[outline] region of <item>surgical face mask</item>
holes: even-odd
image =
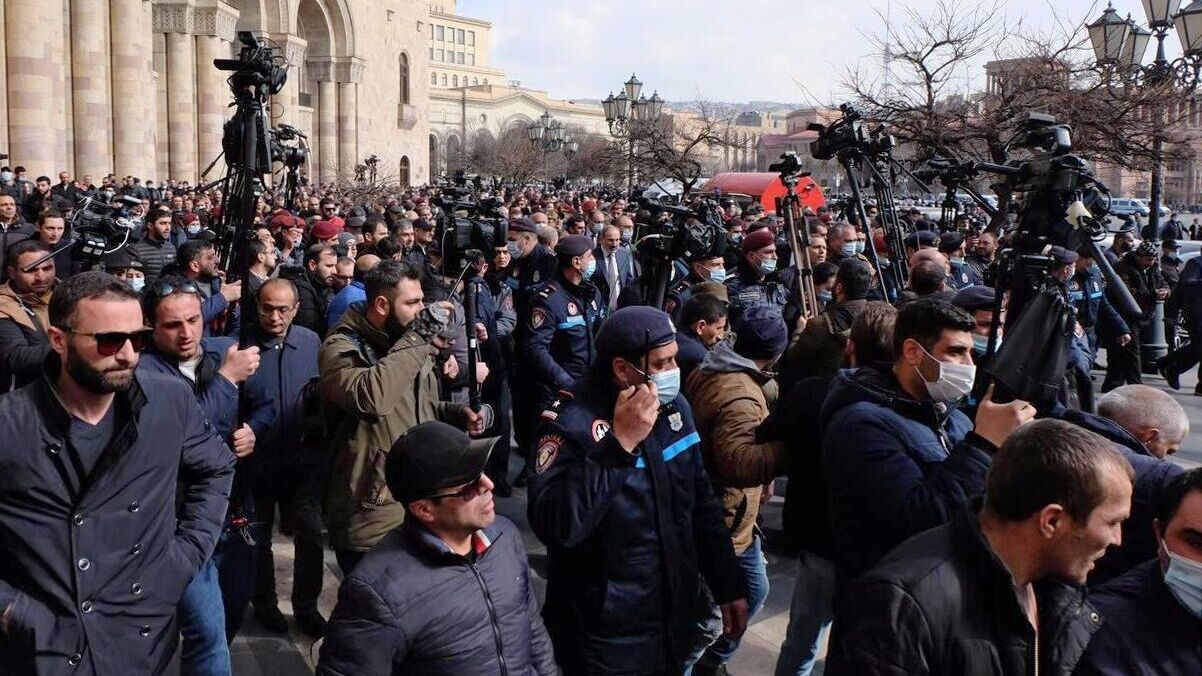
[[[680,388],[680,372],[679,368],[674,369],[653,374],[648,374],[635,367],[636,371],[655,384],[660,405],[665,405],[672,402],[678,395]]]
[[[623,230],[621,233],[621,241],[624,243],[628,243],[631,241],[633,234],[633,230]]]
[[[856,254],[862,254],[866,249],[866,241],[855,241],[856,250]]]
[[[965,258],[961,257],[950,257],[950,262],[955,265],[964,265],[966,262]]]
[[[14,177],[13,172],[9,171],[2,171],[0,174],[0,181],[7,183],[13,181]]]
[[[828,291],[819,291],[817,294],[818,299],[824,302],[829,303],[833,301],[833,296],[832,292]]]
[[[844,257],[854,257],[858,252],[857,247],[857,243],[853,241],[849,241],[844,243],[841,248],[841,252]]]
[[[596,271],[597,263],[595,258],[589,260],[588,264],[584,272],[584,277],[587,278],[592,277]]]
[[[129,278],[126,280],[132,289],[136,292],[141,292],[145,286],[146,281],[144,277],[136,277],[134,278]]]
[[[722,267],[708,269],[709,279],[720,283],[724,282],[726,278],[726,270]]]
[[[987,350],[988,342],[988,335],[973,334],[974,351],[984,354]],[[1002,335],[999,335],[996,340],[995,351],[1000,349],[1002,344]]]
[[[975,377],[976,369],[975,365],[969,365],[945,362],[936,359],[923,348],[924,355],[937,363],[939,367],[939,374],[935,381],[927,381],[918,369],[914,367],[922,379],[928,392],[933,400],[944,403],[952,403],[968,395],[971,391]]]
[[[189,235],[195,235],[199,233],[202,227],[198,224],[187,225],[186,230]]]
[[[1191,613],[1196,619],[1202,619],[1202,562],[1193,561],[1173,552],[1167,548],[1167,545],[1162,538],[1161,544],[1170,561],[1164,579],[1166,584],[1177,601]]]
[[[765,258],[760,260],[759,265],[759,270],[764,274],[769,274],[775,271],[777,267],[777,260]]]
[[[600,235],[604,229],[604,225],[600,223],[592,225],[591,231],[595,235]]]
[[[507,250],[512,259],[518,259],[522,257],[522,251],[520,245],[515,241],[511,241],[506,244]]]
[[[736,245],[741,244],[743,237],[742,233],[736,233],[729,236],[731,243]]]

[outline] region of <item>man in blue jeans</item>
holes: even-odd
[[[766,566],[756,525],[764,485],[783,472],[785,446],[781,441],[759,442],[756,429],[768,416],[768,407],[761,387],[772,378],[764,370],[784,353],[788,340],[788,332],[780,308],[768,306],[754,306],[744,310],[742,323],[735,347],[720,342],[707,353],[703,361],[688,377],[683,391],[692,405],[708,474],[721,501],[738,563],[744,574],[751,618],[761,608],[768,594]],[[736,651],[740,641],[721,635],[698,660],[693,673],[700,675],[725,674],[725,664]]]
[[[239,350],[236,342],[229,338],[203,338],[202,294],[193,281],[180,277],[162,277],[149,288],[143,300],[144,316],[154,329],[153,344],[143,353],[138,369],[182,378],[194,391],[207,421],[228,444],[239,459],[253,453],[256,434],[263,435],[274,420],[273,402],[261,382],[252,378],[259,366],[258,347]],[[177,612],[182,638],[181,671],[183,675],[224,676],[231,673],[227,640],[226,603],[218,577],[218,567],[228,534],[223,534],[211,559],[202,566],[183,594]],[[247,421],[238,426],[239,387],[246,387]],[[248,583],[244,599],[232,605],[232,619],[249,600]],[[253,566],[242,577],[249,579],[253,574]]]

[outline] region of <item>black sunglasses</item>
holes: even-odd
[[[482,474],[477,479],[460,490],[455,492],[435,495],[426,499],[437,500],[452,498],[462,498],[465,502],[473,499],[484,492],[483,485],[483,480],[484,474]]]
[[[150,289],[151,294],[158,297],[164,297],[176,293],[201,294],[200,288],[194,283],[190,281],[176,284],[166,280],[156,282]]]
[[[76,331],[69,327],[64,327],[67,332],[77,335],[93,337],[97,344],[97,352],[102,356],[111,356],[120,351],[127,341],[136,352],[143,350],[149,342],[153,334],[153,329],[145,328],[130,332],[86,332]]]

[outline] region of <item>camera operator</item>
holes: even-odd
[[[1131,340],[1124,345],[1107,345],[1107,371],[1101,390],[1107,392],[1121,385],[1142,383],[1140,328],[1153,320],[1156,303],[1168,297],[1168,286],[1156,265],[1159,252],[1157,245],[1151,241],[1143,241],[1136,250],[1127,252],[1115,267],[1115,271],[1134,297],[1143,314],[1143,318],[1123,317],[1131,329]]]
[[[56,268],[54,258],[45,258],[51,251],[45,244],[29,238],[9,246],[6,258],[10,263],[7,269],[8,281],[0,286],[0,393],[21,387],[37,379],[41,374],[44,360],[51,350],[47,330],[49,326],[48,307],[55,286]],[[42,262],[31,270],[25,269],[44,258]]]
[[[1094,561],[1120,540],[1119,525],[1129,513],[1132,494],[1131,467],[1110,442],[1093,433],[1060,421],[1043,419],[1013,433],[996,453],[984,487],[983,506],[961,513],[897,547],[872,570],[858,580],[837,613],[836,630],[840,636],[824,672],[832,676],[861,676],[879,674],[1069,674],[1103,619],[1085,598],[1084,585]]]
[[[664,310],[672,317],[674,322],[679,323],[682,309],[692,295],[692,289],[695,285],[708,281],[724,284],[727,276],[722,256],[715,254],[714,250],[703,254],[691,261],[687,260],[682,261],[688,266],[688,274],[682,279],[671,285],[665,298],[664,305]]]
[[[893,330],[894,360],[892,364],[866,364],[854,372],[841,372],[836,376],[823,408],[823,452],[830,484],[836,570],[842,584],[869,569],[895,545],[923,530],[946,522],[950,514],[982,491],[991,456],[1011,432],[1035,416],[1035,408],[1023,400],[1005,404],[993,403],[990,392],[979,405],[974,424],[955,406],[970,393],[976,372],[971,355],[974,321],[967,313],[946,301],[920,298],[901,307]]]
[[[162,672],[177,643],[176,605],[186,585],[212,551],[220,531],[233,469],[233,457],[207,424],[191,393],[180,384],[138,368],[139,350],[148,339],[137,294],[123,282],[103,272],[86,272],[61,282],[50,302],[48,333],[52,350],[42,379],[0,399],[0,436],[11,442],[1,445],[0,521],[5,534],[6,561],[0,586],[6,669],[14,673],[134,674]],[[176,479],[181,479],[182,508],[176,511]]]
[[[332,437],[332,468],[325,501],[330,541],[344,574],[351,571],[360,558],[403,519],[403,509],[388,493],[381,471],[393,441],[417,423],[437,419],[459,424],[475,435],[482,431],[485,421],[468,407],[438,401],[439,386],[433,358],[437,350],[447,346],[437,336],[444,331],[451,311],[449,305],[424,306],[420,270],[408,262],[382,261],[363,279],[367,300],[351,306],[323,343],[319,360],[322,397]]]
[[[734,274],[726,280],[731,305],[730,326],[737,335],[742,312],[751,306],[768,305],[779,307],[782,312],[789,301],[788,288],[777,282],[774,273],[777,269],[777,253],[774,236],[769,229],[763,228],[746,235],[741,242],[741,256]]]

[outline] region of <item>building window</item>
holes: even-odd
[[[435,26],[434,24],[430,24],[430,39],[433,40],[435,36]]]
[[[465,63],[464,52],[456,52],[456,63],[461,65]]]
[[[457,38],[456,42],[461,45],[465,43],[465,30],[461,29],[457,29]]]
[[[483,79],[483,84],[487,85],[488,83],[488,79],[486,78]]]
[[[448,84],[448,78],[447,76],[444,72],[441,76],[441,86],[446,87]]]
[[[431,80],[430,84],[436,86],[437,84],[438,78],[437,73],[431,73]]]
[[[436,56],[435,60],[439,62],[440,62],[444,61],[444,50],[438,49],[440,50],[436,50]]]
[[[443,26],[440,25],[436,27],[435,34],[435,39],[439,41],[443,41],[445,35]]]
[[[399,169],[399,182],[402,187],[410,187],[410,160],[406,155],[401,157]]]
[[[474,66],[475,64],[475,55],[473,54],[468,54],[467,57],[468,61],[468,65]]]
[[[403,104],[410,104],[410,70],[409,59],[406,53],[401,53],[399,57],[400,67],[400,102]]]
[[[435,52],[434,48],[430,47],[432,48],[429,48],[429,60],[432,61],[434,60]]]
[[[453,75],[452,78],[452,86],[456,88],[459,86],[459,82],[458,75]]]
[[[469,46],[475,46],[475,35],[474,31],[467,31],[466,36],[466,44]]]
[[[478,78],[474,77],[473,76],[472,81],[473,86],[475,86],[479,84],[479,82]]]

